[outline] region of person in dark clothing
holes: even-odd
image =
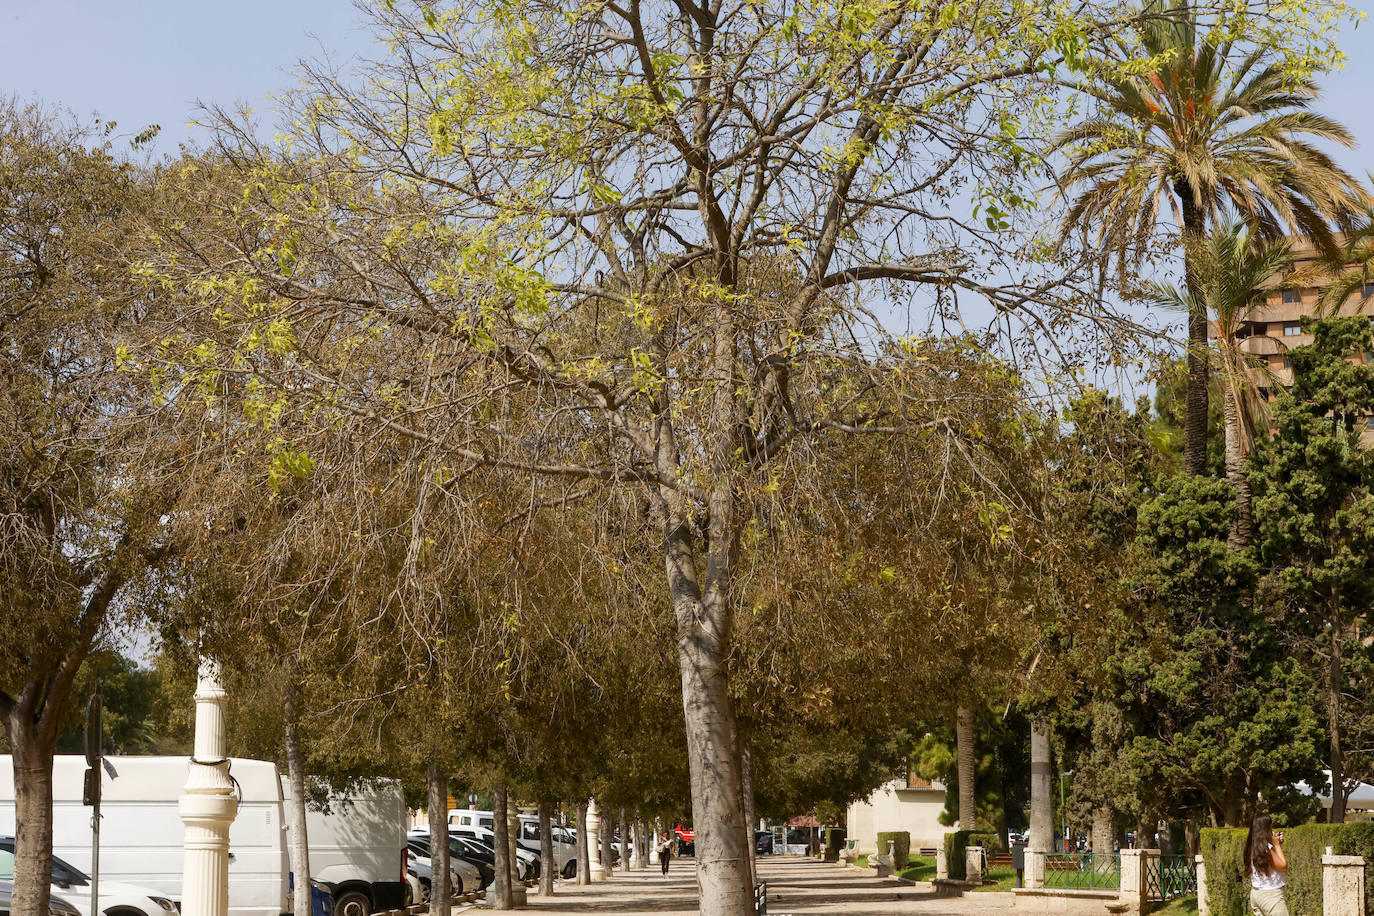
[[[669,872],[669,864],[672,853],[672,841],[666,832],[657,848],[658,857],[661,867],[662,875],[667,876]]]

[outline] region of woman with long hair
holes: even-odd
[[[1251,887],[1250,898],[1252,911],[1259,916],[1288,916],[1284,893],[1288,865],[1282,846],[1283,832],[1273,832],[1271,816],[1265,814],[1256,814],[1247,835],[1244,853],[1244,871],[1249,876]]]

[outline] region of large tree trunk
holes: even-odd
[[[1046,852],[1051,850],[1053,835],[1053,805],[1051,783],[1051,768],[1049,730],[1047,726],[1033,724],[1031,731],[1031,753],[1030,814],[1028,850]]]
[[[1188,376],[1186,400],[1184,455],[1185,471],[1192,476],[1204,473],[1206,463],[1208,408],[1208,378],[1209,372],[1207,318],[1193,249],[1205,230],[1205,217],[1194,198],[1192,186],[1181,178],[1173,187],[1180,200],[1185,250],[1185,284],[1193,303],[1187,318],[1188,340],[1187,356]]]
[[[1092,850],[1093,854],[1106,855],[1112,853],[1113,833],[1112,829],[1113,813],[1112,806],[1106,802],[1093,807],[1092,834]]]
[[[1153,812],[1143,812],[1138,818],[1136,834],[1137,839],[1136,846],[1141,849],[1153,849],[1158,848],[1156,837],[1158,818]]]
[[[1234,490],[1237,512],[1228,537],[1228,548],[1232,550],[1242,549],[1250,543],[1253,537],[1253,517],[1251,507],[1251,492],[1248,478],[1244,471],[1245,455],[1240,407],[1235,394],[1228,385],[1223,397],[1226,473],[1228,481]]]
[[[619,811],[620,843],[620,868],[623,870],[629,870],[629,852],[630,830],[625,807],[621,807]]]
[[[967,830],[976,829],[977,821],[974,731],[974,714],[972,709],[961,704],[957,709],[956,733],[959,804],[958,811],[959,828]]]
[[[1329,746],[1328,764],[1331,771],[1332,799],[1329,822],[1335,824],[1343,823],[1346,815],[1345,771],[1343,764],[1343,742],[1341,716],[1342,710],[1343,672],[1342,644],[1343,638],[1339,594],[1333,589],[1330,600],[1330,652],[1327,691],[1327,707]]]
[[[12,916],[48,916],[52,868],[52,787],[53,745],[44,740],[43,730],[26,704],[21,701],[7,718],[6,723],[12,756],[16,821]]]
[[[557,866],[555,859],[552,832],[552,803],[548,801],[540,801],[538,807],[539,829],[542,866],[540,876],[540,895],[547,897],[554,893],[554,879]]]
[[[448,778],[441,771],[435,757],[431,755],[427,767],[427,800],[430,847],[432,868],[430,894],[431,912],[446,912],[445,904],[453,895],[450,885],[450,856],[447,816]]]
[[[599,843],[600,861],[608,877],[613,873],[613,848],[614,844],[613,835],[613,826],[610,818],[606,816],[606,809],[601,809],[603,814],[599,836]]]
[[[582,885],[590,884],[590,851],[586,826],[588,809],[587,799],[583,799],[576,805],[577,815],[577,824],[576,843],[578,861],[577,870],[577,884]]]
[[[508,822],[508,801],[505,780],[495,781],[493,788],[493,819],[495,862],[495,909],[506,910],[513,908],[513,883],[517,864],[511,850]]]
[[[306,809],[306,791],[302,748],[299,733],[298,686],[294,678],[289,674],[283,687],[283,717],[284,739],[291,798],[290,809],[288,813],[290,832],[290,865],[294,876],[293,913],[301,916],[312,912],[310,898],[310,872]]]

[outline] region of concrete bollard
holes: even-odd
[[[948,861],[946,852],[943,845],[937,847],[936,856],[936,880],[947,880],[949,876]]]
[[[1197,883],[1197,896],[1198,916],[1209,916],[1210,910],[1207,895],[1207,877],[1206,868],[1203,856],[1199,854],[1195,856]]]
[[[1365,862],[1362,856],[1334,855],[1331,847],[1327,847],[1322,858],[1323,878],[1323,916],[1362,916],[1365,912]]]
[[[980,846],[967,846],[965,850],[965,863],[966,871],[965,880],[974,886],[981,886],[983,881],[984,861],[984,848]]]

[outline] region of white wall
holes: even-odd
[[[867,800],[850,804],[848,811],[848,839],[855,840],[858,853],[877,853],[877,832],[904,831],[910,833],[912,855],[921,847],[936,847],[942,844],[944,836],[956,828],[941,825],[938,819],[945,807],[945,787],[935,782],[930,788],[908,789],[904,778],[898,778],[880,787]]]

